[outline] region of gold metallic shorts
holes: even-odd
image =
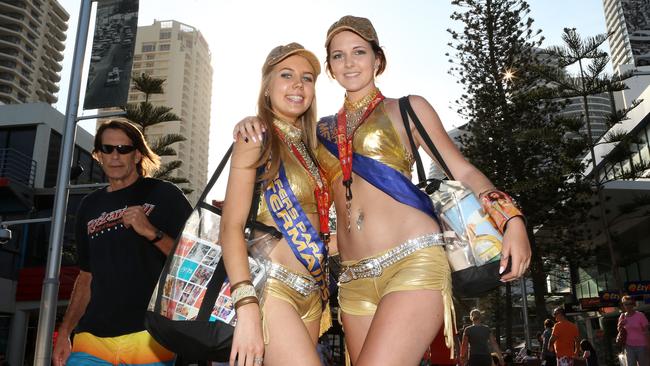
[[[303,280],[308,283],[315,283],[315,281],[311,276],[298,273],[276,263],[272,263],[272,267],[282,275],[274,274],[273,269],[269,275],[265,285],[264,296],[269,296],[289,303],[296,311],[304,323],[320,320],[323,311],[320,290],[317,286],[306,296],[298,291],[295,283]],[[266,306],[262,306],[262,315],[264,338],[265,344],[268,344],[268,331],[265,315]],[[306,287],[302,285],[302,290]]]
[[[424,289],[437,290],[441,291],[443,298],[445,326],[444,330],[447,346],[453,348],[454,320],[454,311],[452,297],[450,268],[443,247],[438,245],[428,247],[417,249],[410,254],[384,268],[378,276],[353,279],[346,283],[339,282],[339,291],[338,298],[341,311],[348,315],[366,316],[374,314],[382,297],[392,292]],[[367,263],[382,257],[386,253],[395,249],[389,249],[374,256],[357,260],[341,262],[343,268],[357,265],[361,262]],[[411,240],[421,240],[420,236]]]

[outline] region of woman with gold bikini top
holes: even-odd
[[[326,240],[328,233],[329,188],[324,174],[312,158],[310,151],[316,144],[314,129],[316,121],[315,100],[315,82],[321,68],[316,57],[297,43],[275,47],[268,56],[262,69],[262,85],[258,101],[259,117],[268,122],[266,139],[247,143],[242,140],[235,142],[223,211],[220,242],[223,249],[223,259],[231,286],[231,295],[237,315],[230,361],[230,365],[288,365],[299,359],[301,365],[320,365],[316,344],[318,338],[331,324],[328,303],[328,289],[324,269],[327,253]],[[257,220],[274,227],[282,233],[282,239],[276,241],[263,235],[256,240],[268,240],[270,263],[266,264],[268,278],[264,286],[262,304],[252,284],[248,265],[247,248],[243,233],[250,206],[241,203],[252,201],[241,197],[252,197],[258,179],[262,185]]]

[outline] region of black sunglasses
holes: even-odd
[[[102,153],[109,154],[111,154],[115,149],[120,154],[127,154],[133,152],[137,148],[132,145],[116,145],[102,144],[99,149]]]

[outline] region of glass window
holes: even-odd
[[[16,128],[7,130],[6,147],[12,148],[29,157],[32,158],[35,143],[36,131],[36,127],[30,127],[26,128]]]
[[[162,44],[160,45],[159,46],[159,50],[162,51],[169,51],[170,49],[170,44]]]
[[[58,168],[58,163],[59,155],[61,147],[61,135],[55,131],[51,131],[47,157],[46,167],[45,174],[44,187],[54,187],[56,183]]]
[[[88,152],[81,150],[79,153],[78,164],[83,167],[84,171],[77,179],[78,183],[90,183],[91,171],[93,160],[91,156]]]
[[[650,278],[650,257],[648,257],[641,259],[638,263],[638,264],[640,271],[640,277],[645,279]]]
[[[159,39],[170,39],[171,37],[171,31],[161,31],[159,35]]]
[[[151,52],[155,51],[155,43],[144,43],[142,46],[142,51],[140,52]]]

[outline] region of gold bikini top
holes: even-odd
[[[301,164],[297,157],[291,152],[285,143],[281,143],[280,156],[289,185],[301,206],[303,210],[306,214],[318,214],[318,209],[315,194],[315,183],[310,174]],[[282,131],[288,139],[300,139],[301,133],[300,129],[285,122],[280,121],[276,121],[275,126]],[[257,220],[266,223],[274,223],[265,200],[263,191],[261,194],[258,207],[258,213]]]
[[[357,130],[353,139],[353,151],[378,161],[396,170],[410,178],[412,166],[414,162],[413,156],[404,146],[387,113],[383,102],[381,102]],[[325,171],[331,187],[333,182],[341,176],[342,172],[339,160],[333,155],[321,144],[319,144],[316,153],[316,157],[320,165]],[[335,143],[337,137],[335,136],[325,136]],[[331,131],[336,134],[336,126]]]

